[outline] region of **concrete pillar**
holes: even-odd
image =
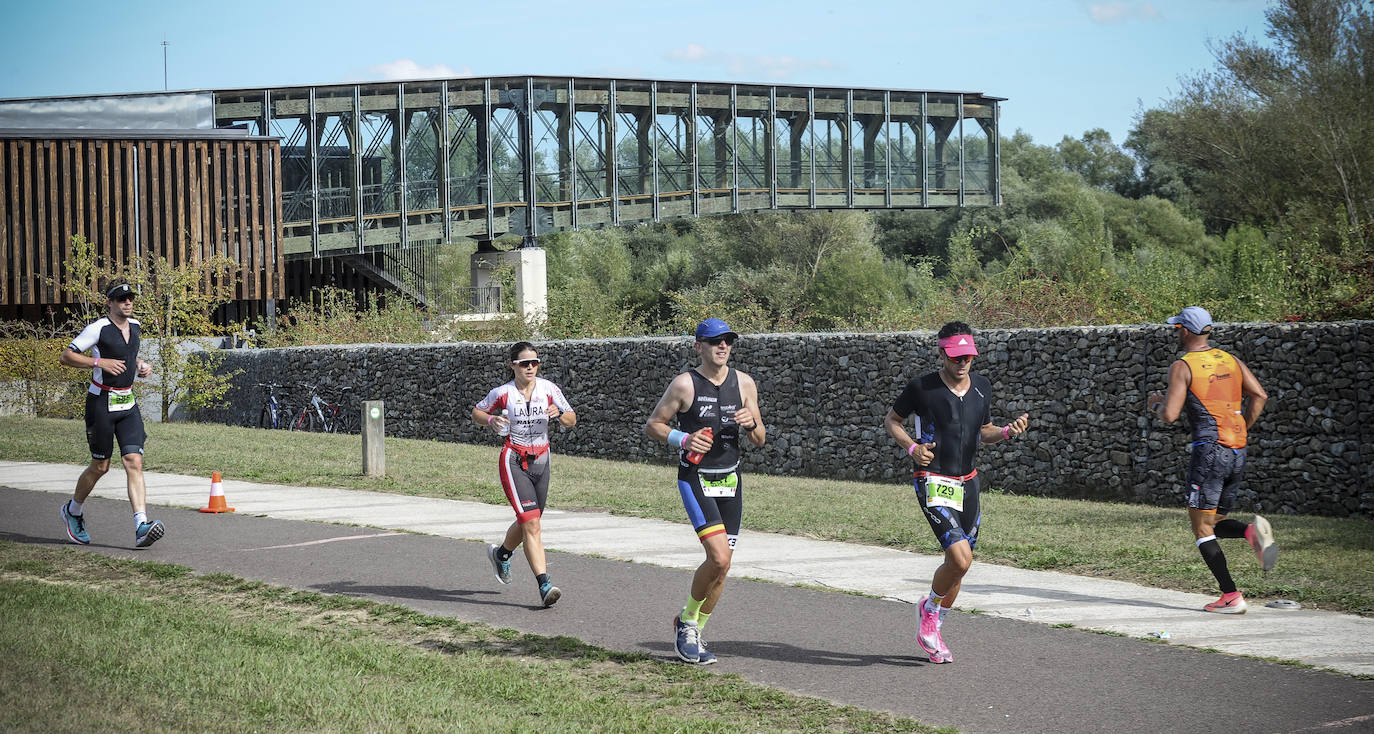
[[[516,290],[515,299],[517,313],[524,318],[540,322],[547,313],[547,272],[545,251],[536,247],[526,247],[504,252],[475,252],[470,259],[471,282],[474,288],[485,288],[499,279],[498,269],[505,267],[514,268]]]

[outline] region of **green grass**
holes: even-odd
[[[373,480],[361,475],[359,438],[194,424],[149,424],[147,470],[207,475],[215,469],[236,480],[317,485],[506,504],[495,475],[496,447],[389,438],[386,447],[387,477]],[[978,561],[1121,580],[1170,589],[1213,594],[1216,584],[1196,551],[1184,509],[1012,495],[987,490],[983,499],[983,524],[976,555]],[[911,486],[761,475],[747,477],[744,531],[771,531],[935,554],[940,551],[916,505]],[[1243,540],[1224,543],[1234,579],[1251,599],[1289,598],[1314,607],[1374,616],[1374,519],[1306,516],[1270,516],[1282,551],[1277,569],[1264,576]],[[617,514],[685,522],[675,483],[675,467],[555,455],[549,505],[562,509],[603,509]],[[0,417],[0,459],[85,464],[84,431],[79,421]]]
[[[0,672],[0,731],[127,732],[131,731],[278,732],[318,731],[497,732],[553,731],[698,732],[775,731],[936,732],[916,721],[782,692],[742,680],[640,655],[607,651],[568,637],[544,637],[421,614],[401,607],[276,587],[220,574],[194,576],[179,567],[112,559],[79,550],[0,542]]]

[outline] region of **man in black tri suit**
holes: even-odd
[[[741,435],[758,448],[764,445],[767,431],[761,421],[756,382],[747,374],[726,366],[737,336],[722,319],[710,318],[696,326],[694,347],[701,365],[674,378],[644,425],[645,434],[657,441],[665,441],[679,451],[678,489],[685,509],[707,556],[694,575],[688,602],[674,622],[676,654],[685,662],[704,665],[716,662],[716,656],[708,651],[701,636],[723,590],[741,523],[742,481],[739,469]],[[676,418],[679,428],[671,429],[668,422]]]
[[[910,380],[884,419],[887,432],[915,460],[915,491],[928,522],[945,552],[944,561],[935,572],[929,596],[919,605],[917,642],[935,664],[952,662],[952,656],[941,635],[942,624],[959,591],[963,577],[969,569],[981,519],[979,504],[980,479],[973,463],[979,443],[995,443],[1025,432],[1030,418],[1025,413],[1002,428],[991,423],[992,386],[986,377],[971,374],[971,361],[978,354],[970,326],[961,322],[951,322],[943,326],[937,335],[942,368]],[[913,414],[918,439],[911,439],[902,423]]]
[[[135,376],[146,378],[151,374],[151,366],[138,358],[141,325],[132,316],[135,293],[127,283],[118,283],[107,290],[108,315],[86,326],[61,355],[61,365],[93,370],[86,396],[85,419],[87,438],[92,461],[78,478],[73,496],[60,510],[69,540],[85,545],[91,540],[84,526],[83,504],[99,479],[109,471],[112,449],[118,447],[125,470],[128,496],[134,512],[135,546],[141,548],[150,546],[164,535],[162,522],[150,520],[146,512],[142,457],[146,435],[140,411],[132,391]]]

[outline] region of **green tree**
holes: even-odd
[[[1185,175],[1214,233],[1241,222],[1268,226],[1289,223],[1318,234],[1331,250],[1347,237],[1367,250],[1374,242],[1374,90],[1370,59],[1374,57],[1374,17],[1367,2],[1356,0],[1281,0],[1266,11],[1268,46],[1239,35],[1219,43],[1215,49],[1219,68],[1184,80],[1181,93],[1162,110],[1142,117],[1133,138],[1132,149],[1150,155],[1145,167],[1162,166]],[[1341,211],[1338,229],[1331,229],[1330,211]]]
[[[186,243],[176,262],[153,252],[131,259],[121,275],[137,292],[135,317],[140,321],[143,341],[152,347],[148,354],[160,397],[161,420],[168,421],[172,405],[180,404],[192,411],[222,405],[233,375],[218,372],[225,355],[214,349],[196,352],[192,347],[192,338],[226,333],[231,330],[214,324],[212,314],[218,307],[232,300],[239,266],[232,259],[222,256],[203,258],[196,256],[191,244]]]
[[[1133,191],[1137,188],[1135,160],[1112,142],[1110,134],[1105,129],[1097,128],[1086,132],[1077,140],[1066,135],[1056,147],[1065,167],[1069,170],[1078,173],[1089,186],[1115,191],[1124,195]]]
[[[84,408],[85,385],[73,382],[71,370],[59,364],[57,357],[72,338],[72,322],[59,322],[53,312],[48,318],[39,322],[15,321],[0,322],[0,381],[9,385],[7,402],[13,401],[26,413],[39,417],[77,417]]]

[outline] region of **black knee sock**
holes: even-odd
[[[503,561],[507,561],[513,556],[513,551],[506,549],[503,545],[498,547],[496,554],[498,560]]]
[[[1197,545],[1204,560],[1218,582],[1222,593],[1227,594],[1237,590],[1228,569],[1224,554],[1217,540],[1213,537]]]
[[[1228,518],[1220,521],[1214,526],[1214,533],[1219,538],[1243,538],[1248,525],[1233,519]]]

